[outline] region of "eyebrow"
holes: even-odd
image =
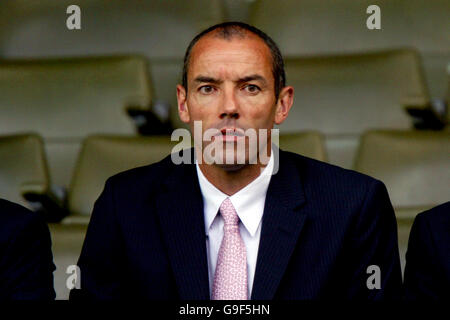
[[[260,81],[266,84],[266,80],[263,76],[256,74],[252,74],[254,75],[251,75],[238,79],[236,82],[240,83],[254,81]]]
[[[260,81],[264,83],[265,84],[267,83],[266,79],[262,76],[258,74],[251,74],[253,75],[246,76],[235,81],[237,83],[243,83],[253,81]],[[200,76],[202,75],[195,77],[194,81],[200,83],[207,83],[220,84],[224,81],[207,76]]]
[[[223,81],[210,77],[206,76],[199,76],[194,79],[195,82],[204,83],[210,83],[219,84],[223,82]]]

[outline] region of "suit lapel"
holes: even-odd
[[[180,299],[187,300],[204,300],[209,299],[209,284],[207,264],[206,245],[203,211],[203,202],[194,165],[181,164],[175,167],[165,182],[165,188],[156,196],[157,208],[166,244]]]
[[[198,182],[195,165],[177,165],[172,171],[164,183],[162,190],[156,195],[156,204],[167,249],[179,294],[179,298],[185,300],[209,300],[209,284],[202,196]],[[279,165],[279,172],[272,177],[267,193],[262,224],[260,243],[252,293],[252,300],[272,300],[279,285],[306,219],[306,213],[299,210],[305,199],[298,170],[288,157],[280,150],[280,158],[275,158]]]
[[[252,299],[257,300],[272,300],[284,273],[306,219],[306,213],[301,211],[300,207],[305,201],[303,190],[300,179],[299,171],[283,151],[279,151],[279,158],[275,158],[279,165],[279,171],[272,178],[268,188],[262,223],[261,235],[252,293]]]

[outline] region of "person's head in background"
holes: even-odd
[[[255,129],[257,133],[262,129],[268,130],[268,137],[264,144],[257,147],[261,150],[267,145],[269,153],[271,141],[270,130],[276,124],[281,124],[286,118],[293,102],[293,88],[285,85],[285,76],[283,60],[281,53],[274,41],[259,29],[240,22],[227,22],[210,27],[195,37],[188,46],[184,60],[182,84],[177,86],[178,109],[180,119],[189,125],[193,134],[194,121],[202,121],[202,133],[211,128],[215,128],[221,131],[221,135],[211,138],[225,141],[225,145],[236,147],[236,141],[244,138],[240,135],[248,129]],[[208,167],[218,167],[227,172],[239,171],[246,167],[254,167],[262,164],[258,161],[257,165],[248,165],[249,161],[248,143],[246,142],[245,165],[214,165]],[[238,136],[226,137],[225,134],[227,129]],[[211,141],[201,141],[203,150]]]

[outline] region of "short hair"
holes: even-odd
[[[283,58],[281,53],[277,45],[267,34],[255,27],[242,22],[226,22],[214,25],[204,30],[194,37],[188,46],[184,57],[184,61],[182,79],[182,84],[186,91],[188,90],[187,85],[187,75],[189,67],[191,51],[194,45],[204,36],[216,30],[216,36],[226,40],[230,40],[236,37],[244,38],[247,31],[257,36],[264,41],[270,50],[272,58],[272,72],[274,80],[275,97],[278,99],[281,89],[285,86],[286,80]]]

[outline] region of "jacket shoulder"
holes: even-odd
[[[427,223],[436,224],[438,225],[443,223],[449,225],[450,223],[450,201],[449,201],[442,204],[420,213],[416,216],[417,223]]]
[[[336,187],[344,186],[351,187],[360,188],[365,185],[378,184],[384,184],[379,180],[367,175],[350,169],[346,169],[338,166],[297,154],[283,151],[287,157],[293,161],[304,179],[308,181],[313,181],[317,184],[325,184]]]
[[[448,231],[450,227],[450,201],[447,202],[420,213],[415,217],[411,233],[411,237],[417,237],[422,238],[430,236],[435,239],[435,245],[440,246],[449,243],[450,237]]]
[[[0,215],[1,219],[0,226],[0,233],[2,241],[5,241],[11,237],[11,236],[16,235],[26,229],[31,227],[34,228],[45,224],[44,220],[39,214],[32,211],[18,204],[2,199],[0,199]]]
[[[168,175],[174,170],[176,166],[171,160],[171,154],[158,162],[151,164],[130,169],[114,175],[107,179],[105,184],[105,188],[112,185],[121,192],[128,193],[138,191],[155,189],[165,178]]]

